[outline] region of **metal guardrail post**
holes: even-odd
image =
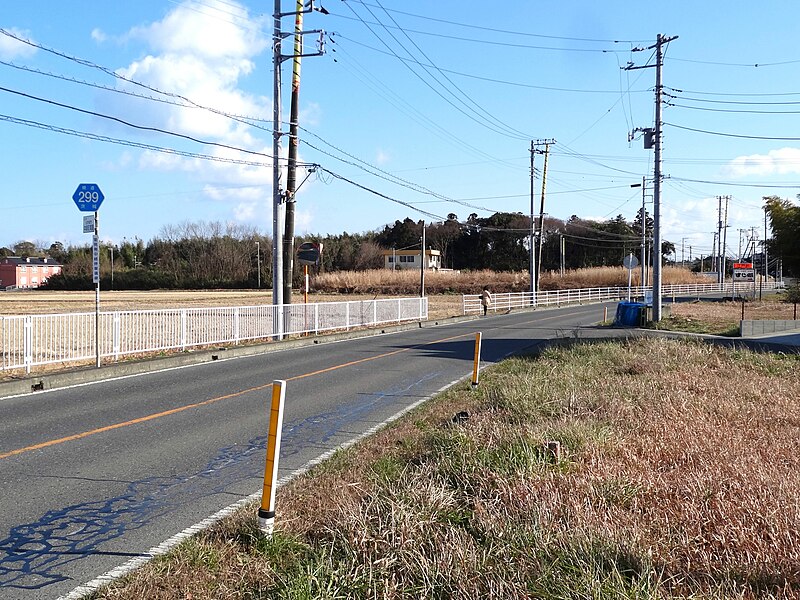
[[[23,326],[23,361],[26,369],[26,373],[30,373],[33,360],[33,337],[32,333],[33,327],[32,317],[26,315]]]
[[[114,312],[112,319],[112,352],[115,360],[118,360],[120,356],[121,332],[121,316],[119,312]]]
[[[188,344],[187,335],[187,310],[182,308],[180,312],[181,330],[181,342],[180,344],[182,352],[186,350]]]

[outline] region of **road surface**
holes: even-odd
[[[580,328],[602,320],[601,304],[484,317],[476,320],[214,362],[105,381],[0,400],[0,599],[18,600],[55,598],[139,555],[186,528],[262,488],[267,408],[274,379],[288,380],[280,464],[282,476],[382,422],[404,408],[471,374],[475,331],[483,332],[483,364],[531,349],[548,338],[573,335]]]

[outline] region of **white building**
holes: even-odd
[[[394,270],[401,269],[420,269],[421,254],[419,250],[384,250],[383,253],[385,268]],[[437,250],[427,249],[425,252],[425,269],[439,270],[441,267],[441,252]]]

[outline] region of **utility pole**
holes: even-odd
[[[767,280],[768,276],[768,256],[767,239],[768,235],[767,226],[767,208],[765,205],[764,210],[764,231],[763,254],[764,269],[763,270],[762,284],[760,288],[759,296],[759,300],[763,299],[762,298],[763,283]]]
[[[272,290],[274,307],[280,307],[283,303],[283,256],[282,239],[283,211],[281,183],[281,172],[279,163],[281,150],[281,66],[283,59],[281,52],[282,39],[281,24],[281,0],[274,0],[273,27],[273,158],[273,258],[273,281]],[[274,313],[273,333],[277,339],[282,339],[283,329],[282,311],[278,308]]]
[[[711,257],[711,268],[712,272],[716,272],[718,278],[717,259],[717,240],[718,232],[714,231],[713,234],[712,250]],[[718,282],[719,284],[719,277]]]
[[[560,275],[563,279],[565,272],[565,244],[564,235],[560,233]]]
[[[684,261],[685,256],[684,251],[685,253],[685,242],[686,238],[681,238],[681,267],[685,267],[685,259]]]
[[[723,239],[722,243],[721,270],[721,281],[724,285],[725,281],[726,262],[727,244],[728,213],[728,208],[730,196],[724,196],[725,203],[724,216]]]
[[[294,203],[297,141],[297,110],[295,104],[299,98],[295,93],[299,93],[299,57],[304,56],[316,56],[322,54],[322,43],[324,32],[316,29],[315,33],[320,33],[320,51],[310,55],[301,54],[302,36],[305,32],[299,30],[298,23],[302,24],[301,14],[317,10],[327,15],[325,10],[314,7],[313,0],[306,7],[298,0],[294,11],[285,13],[281,12],[281,0],[275,0],[273,18],[273,202],[273,306],[282,306],[285,300],[291,301],[291,270],[293,263],[294,214],[293,207],[289,223],[291,227],[286,236],[283,231],[286,202]],[[280,166],[281,138],[283,134],[281,130],[281,68],[283,61],[291,58],[296,59],[293,81],[292,108],[293,116],[294,134],[290,131],[290,149],[294,145],[294,160],[291,173],[287,173],[287,189],[285,193],[281,188],[281,171]],[[282,40],[292,34],[286,34],[281,31],[281,19],[286,16],[294,16],[296,20],[295,35],[295,47],[292,55],[282,55]],[[276,310],[273,329],[276,339],[281,339],[283,335],[283,310]],[[287,249],[284,245],[284,238],[288,238],[291,248]],[[292,179],[290,191],[289,184],[290,174]],[[290,269],[287,277],[285,266]],[[284,281],[289,285],[287,290]]]
[[[534,185],[535,177],[534,172],[535,143],[532,139],[530,149],[530,221],[529,244],[529,278],[530,282],[529,289],[531,297],[531,305],[536,306],[536,290],[535,267],[535,232],[534,209]]]
[[[647,284],[647,276],[646,278],[647,270],[646,241],[646,229],[647,225],[646,220],[646,209],[645,205],[646,193],[646,179],[643,175],[642,180],[642,193],[641,226],[642,230],[641,251],[641,278],[640,285],[644,288]]]
[[[425,222],[423,219],[422,223],[421,242],[421,254],[420,252],[421,260],[420,283],[420,297],[424,299],[425,291],[424,293],[425,285],[425,271],[426,267],[425,264],[426,254],[425,247],[426,243],[425,228]]]
[[[664,54],[662,47],[675,39],[679,36],[666,37],[658,33],[656,43],[646,48],[634,48],[633,51],[641,51],[655,49],[656,61],[655,65],[634,66],[630,64],[623,69],[630,70],[655,67],[656,71],[655,98],[655,126],[653,131],[654,155],[654,207],[653,254],[653,296],[652,319],[655,323],[661,320],[662,286],[661,222],[661,188],[662,174],[661,170],[662,120],[662,74]]]
[[[536,274],[536,290],[538,294],[541,275],[541,269],[543,250],[543,224],[545,212],[545,199],[547,172],[550,143],[555,143],[555,140],[544,140],[545,147],[544,154],[544,163],[542,175],[542,182],[540,203],[539,226],[538,252]]]
[[[722,242],[722,196],[717,196],[718,202],[718,218],[717,239],[719,242],[717,246],[717,257],[716,261],[717,267],[717,282],[722,284],[722,273],[721,262],[722,250],[721,252]]]
[[[291,57],[293,62],[290,109],[289,147],[288,153],[286,201],[284,234],[283,241],[283,300],[285,304],[291,304],[291,296],[293,272],[295,212],[296,199],[295,195],[298,188],[296,174],[299,143],[299,98],[301,63],[301,58],[308,56],[319,56],[323,54],[323,33],[321,30],[303,31],[303,14],[316,10],[328,14],[323,8],[314,8],[313,1],[305,8],[303,0],[297,0],[294,13],[295,21],[293,53]],[[318,51],[314,53],[303,54],[303,36],[307,33],[319,33]]]
[[[260,289],[261,287],[261,277],[260,262],[261,264],[260,255],[260,242],[256,240],[257,252],[257,288]]]

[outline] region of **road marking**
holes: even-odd
[[[75,588],[69,593],[58,598],[58,600],[78,600],[123,577],[142,567],[155,557],[166,554],[187,539],[207,529],[251,503],[257,502],[261,495],[261,491],[252,494],[224,508],[198,523],[187,528],[154,547],[88,582]],[[447,384],[429,396],[421,398],[401,410],[384,421],[332,449],[328,450],[277,481],[278,490],[294,479],[306,473],[314,467],[328,459],[335,453],[350,447],[399,419],[425,402],[462,381],[466,377],[461,377]]]
[[[168,410],[74,434],[5,452],[0,454],[0,460],[72,441],[79,440],[94,435],[138,424],[176,414],[190,409],[197,408],[250,393],[265,390],[272,387],[272,382],[262,385],[178,407]],[[432,344],[444,342],[466,336],[471,334],[461,334],[440,339],[356,360],[288,378],[285,381],[294,381],[360,364],[366,362],[395,355]]]

